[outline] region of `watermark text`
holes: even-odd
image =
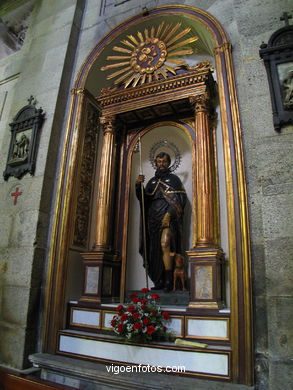
[[[184,373],[185,371],[185,366],[167,366],[165,367],[161,366],[141,365],[142,364],[136,365],[116,365],[112,364],[110,365],[106,365],[106,369],[108,373],[112,373],[116,375],[126,372],[129,373],[147,373],[145,372],[154,373],[156,372],[161,373]]]

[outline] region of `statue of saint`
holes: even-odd
[[[156,168],[155,176],[149,180],[145,188],[141,186],[145,179],[144,175],[139,175],[136,181],[136,194],[140,202],[141,208],[144,207],[145,221],[145,241],[141,234],[140,253],[144,255],[144,244],[146,243],[146,264],[149,277],[154,282],[154,289],[163,289],[168,292],[173,288],[172,284],[175,254],[181,254],[182,250],[181,245],[184,207],[186,202],[186,192],[179,177],[171,173],[169,168],[171,161],[169,154],[162,152],[156,156],[155,161]],[[142,203],[142,187],[144,201]]]

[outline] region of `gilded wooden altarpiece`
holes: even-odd
[[[95,286],[87,285],[86,277],[80,304],[98,307],[104,302],[122,300],[124,292],[126,254],[124,246],[127,239],[128,188],[124,178],[129,178],[129,158],[137,141],[139,133],[143,133],[145,126],[170,119],[168,112],[173,112],[172,120],[188,121],[195,125],[196,151],[193,163],[195,168],[194,189],[194,210],[197,226],[195,230],[194,245],[188,252],[191,278],[190,291],[189,315],[217,316],[224,300],[223,283],[224,252],[220,246],[219,235],[217,168],[215,156],[215,104],[219,100],[223,137],[227,196],[230,276],[231,282],[231,311],[230,326],[232,354],[232,379],[240,383],[252,384],[252,348],[250,288],[249,239],[245,182],[240,132],[240,125],[231,56],[231,47],[221,26],[212,16],[196,8],[175,5],[154,9],[146,17],[151,23],[152,17],[166,17],[171,14],[187,17],[206,27],[213,41],[218,87],[217,91],[210,64],[205,61],[191,67],[182,63],[166,63],[170,58],[170,46],[179,57],[179,50],[189,50],[188,45],[196,40],[196,35],[190,35],[185,28],[171,23],[169,27],[159,24],[154,28],[150,27],[143,35],[129,36],[115,49],[118,53],[101,65],[114,85],[101,91],[94,104],[99,110],[99,124],[103,142],[99,172],[97,193],[93,198],[92,178],[88,179],[91,184],[83,181],[82,173],[86,164],[87,154],[93,152],[91,133],[95,126],[90,125],[92,118],[97,121],[97,112],[86,114],[84,102],[88,93],[84,87],[91,68],[103,49],[107,45],[130,25],[138,24],[141,16],[137,15],[109,34],[96,47],[83,65],[75,83],[66,137],[69,152],[64,157],[59,187],[59,195],[54,234],[65,239],[60,245],[55,241],[52,247],[50,277],[51,289],[50,302],[54,303],[48,311],[46,341],[48,351],[55,349],[56,332],[64,323],[59,307],[65,308],[63,284],[67,266],[68,248],[72,243],[83,248],[82,254],[85,277],[92,268],[98,278]],[[87,199],[93,199],[95,214],[93,221],[95,236],[91,248],[88,243],[88,228],[77,227],[80,220],[79,207],[83,207],[83,189],[87,187]],[[78,148],[84,137],[84,128],[88,128],[90,142],[83,152]],[[149,115],[142,128],[140,117],[143,112]],[[184,42],[182,47],[173,47],[176,43],[175,35],[179,36],[179,42]],[[201,274],[205,276],[207,283],[197,283]],[[85,113],[89,125],[84,125]],[[127,57],[122,65],[121,55]],[[71,212],[75,222],[73,229]],[[71,231],[69,240],[67,230]],[[150,66],[141,66],[146,62]]]

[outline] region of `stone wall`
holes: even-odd
[[[20,181],[11,177],[7,183],[1,177],[0,196],[0,282],[1,298],[0,303],[1,363],[19,368],[23,367],[27,354],[37,350],[36,341],[40,334],[40,326],[37,332],[38,311],[42,309],[40,305],[42,279],[49,249],[47,245],[52,217],[52,196],[58,175],[55,168],[62,149],[62,141],[65,125],[69,92],[80,66],[91,50],[102,37],[122,21],[142,11],[143,7],[151,8],[179,1],[99,0],[78,1],[68,0],[36,1],[23,49],[0,62],[0,111],[2,115],[0,126],[0,170],[4,171],[9,141],[9,123],[20,108],[27,103],[26,99],[33,94],[46,113],[46,119],[42,130],[36,168],[35,177],[26,176]],[[287,0],[211,0],[183,1],[179,3],[205,9],[223,25],[233,47],[233,56],[243,135],[250,217],[254,303],[256,386],[258,390],[285,390],[290,388],[290,376],[293,372],[290,357],[292,349],[292,262],[293,255],[292,160],[292,126],[288,126],[277,134],[273,128],[270,97],[265,69],[258,53],[260,44],[267,41],[273,32],[284,25],[279,19],[283,12],[293,12]],[[15,206],[11,194],[18,186],[22,192]]]
[[[21,180],[11,177],[5,182],[1,173],[0,182],[0,208],[1,212],[0,245],[0,284],[1,294],[0,333],[1,363],[18,368],[26,367],[28,354],[36,350],[37,338],[41,333],[38,323],[42,291],[41,291],[44,268],[49,249],[47,245],[49,224],[51,219],[51,208],[52,196],[56,179],[55,167],[62,138],[64,120],[67,108],[66,102],[70,92],[72,64],[74,60],[82,11],[83,2],[67,0],[50,2],[36,1],[25,42],[21,50],[0,62],[1,110],[2,114],[0,132],[0,172],[4,172],[10,140],[10,131],[9,124],[20,108],[27,104],[27,100],[31,94],[37,99],[37,107],[42,106],[46,114],[45,120],[41,133],[35,172],[35,176],[25,175]],[[21,193],[15,205],[11,194],[17,187]]]
[[[230,29],[223,25],[229,35],[234,49],[233,55],[243,134],[243,139],[247,181],[250,218],[254,304],[254,317],[256,373],[258,389],[289,389],[292,382],[292,374],[290,374],[290,344],[292,352],[292,331],[289,324],[292,323],[292,294],[293,290],[292,275],[293,244],[292,193],[293,188],[292,177],[292,159],[293,126],[285,127],[280,134],[274,131],[272,120],[270,95],[265,68],[258,54],[259,46],[263,41],[267,43],[272,33],[285,24],[279,20],[283,11],[290,12],[289,3],[285,1],[274,2],[234,1],[233,8],[233,21]],[[215,16],[222,22],[220,15]]]

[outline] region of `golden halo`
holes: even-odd
[[[184,37],[190,32],[191,28],[187,28],[180,31],[181,23],[175,25],[169,24],[165,26],[163,21],[156,30],[155,26],[151,27],[150,31],[146,28],[143,35],[139,30],[136,37],[132,35],[128,35],[126,39],[119,41],[125,46],[114,46],[113,50],[122,54],[110,56],[107,57],[107,61],[111,61],[114,63],[100,67],[102,71],[119,68],[122,68],[107,76],[107,80],[116,79],[114,82],[115,85],[123,83],[125,89],[129,86],[135,87],[138,84],[142,84],[163,78],[166,79],[172,75],[176,75],[176,70],[183,66],[187,66],[186,62],[175,57],[183,55],[188,55],[193,53],[193,49],[189,48],[188,44],[197,41],[199,37],[193,36],[188,38]]]

